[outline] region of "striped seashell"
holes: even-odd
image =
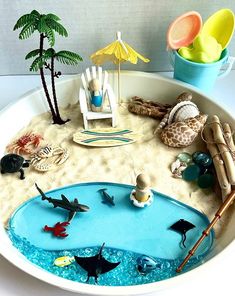
[[[174,106],[170,112],[168,120],[168,124],[175,122],[183,121],[189,118],[192,118],[200,114],[199,110],[197,106],[197,105],[192,102],[188,101],[182,101]]]
[[[178,122],[174,122],[164,128],[160,136],[162,141],[162,142],[168,146],[177,148],[181,147],[185,147],[191,145],[205,124],[207,119],[207,115],[203,114],[200,114],[193,118],[189,118],[183,121]]]
[[[158,133],[166,126],[168,122],[169,114],[171,112],[167,112],[164,116],[163,118],[157,127],[154,132],[154,134]]]

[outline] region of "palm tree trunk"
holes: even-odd
[[[48,90],[45,78],[43,67],[41,67],[40,70],[40,74],[43,87],[44,91],[49,107],[51,111],[53,122],[54,124],[55,122],[57,117],[52,104]],[[42,56],[43,52],[43,43],[44,37],[42,33],[40,35],[40,48],[39,56]]]
[[[50,68],[51,74],[51,79],[52,91],[54,103],[55,110],[56,116],[56,122],[53,123],[57,124],[61,124],[60,125],[64,124],[70,120],[68,119],[65,121],[61,118],[58,105],[56,94],[55,82],[54,67],[54,58],[52,55],[51,60],[51,70]]]

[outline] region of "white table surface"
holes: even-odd
[[[235,260],[226,254],[224,254],[223,258],[218,266],[218,271],[212,278],[209,274],[199,282],[189,282],[179,286],[153,294],[160,296],[171,296],[175,295],[184,296],[194,296],[203,295],[218,296],[223,295],[229,296],[235,295],[235,287],[234,283],[235,279]],[[0,295],[3,296],[55,296],[72,296],[76,294],[70,292],[64,291],[58,288],[40,281],[30,276],[11,264],[4,258],[0,255]],[[9,103],[15,100],[30,90],[37,87],[41,87],[39,76],[0,76],[0,110]],[[211,97],[225,109],[229,111],[232,115],[235,113],[235,71],[233,71],[226,77],[217,81],[213,91],[211,93]],[[164,76],[171,77],[172,73],[158,73]]]

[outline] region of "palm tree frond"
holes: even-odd
[[[67,51],[63,50],[65,51],[60,51],[55,54],[55,59],[64,64],[71,65],[76,65],[81,61],[83,60],[81,56],[79,54],[69,51]]]
[[[27,24],[26,24],[21,31],[19,35],[19,39],[26,39],[30,37],[32,35],[36,28],[35,27],[34,22],[32,22]]]
[[[13,29],[14,30],[16,30],[29,24],[30,23],[31,25],[34,20],[35,22],[36,17],[30,13],[31,14],[26,14],[20,17],[16,23]]]
[[[41,15],[37,10],[33,10],[32,12],[31,10],[31,15],[33,15],[38,19],[39,19]]]
[[[45,59],[46,60],[53,57],[55,54],[55,50],[52,48],[50,48],[46,50],[43,55]]]
[[[60,21],[61,20],[57,15],[50,13],[46,15],[47,19],[53,19],[55,21]]]
[[[48,26],[48,28],[45,33],[46,36],[50,45],[50,46],[54,46],[55,42],[55,36],[54,31],[50,28]]]
[[[46,18],[46,22],[49,27],[53,30],[55,31],[60,35],[66,37],[68,36],[67,30],[62,25],[52,18]]]
[[[25,58],[26,60],[36,56],[39,55],[40,51],[40,49],[36,49],[34,50],[33,50],[27,54]],[[46,50],[43,50],[43,54],[45,51]]]
[[[40,33],[45,33],[50,29],[47,24],[46,21],[46,15],[41,15],[41,16],[37,25],[37,29],[39,32]]]
[[[43,56],[39,57],[37,57],[33,62],[30,67],[30,71],[34,71],[35,72],[39,70],[39,69],[43,67],[44,63],[46,62],[46,58]]]

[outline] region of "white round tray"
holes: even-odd
[[[144,285],[119,287],[97,286],[89,285],[71,281],[58,277],[39,268],[30,262],[13,246],[4,229],[2,223],[0,223],[0,253],[8,260],[22,270],[31,275],[43,281],[67,290],[84,294],[95,295],[137,295],[151,293],[163,290],[171,289],[176,285],[191,281],[198,283],[204,278],[211,279],[211,285],[213,282],[213,274],[217,273],[223,263],[223,259],[231,256],[234,260],[235,244],[234,240],[235,236],[235,211],[231,211],[231,216],[220,238],[215,240],[214,247],[207,258],[205,263],[194,269],[186,273],[170,279],[154,283]],[[189,90],[193,95],[193,101],[198,105],[200,110],[208,114],[219,114],[220,118],[235,127],[235,120],[232,115],[225,111],[208,97],[194,88],[174,80],[164,78],[158,75],[139,72],[122,71],[121,80],[122,84],[121,93],[122,98],[128,99],[135,95],[151,100],[156,99],[161,102],[169,103],[173,103],[175,99],[181,92]],[[20,129],[27,125],[33,116],[47,111],[47,105],[42,88],[28,93],[20,99],[3,109],[0,113],[0,132],[1,136],[0,147],[0,155],[4,154],[5,146],[16,133]],[[74,103],[78,101],[79,88],[81,83],[79,76],[61,82],[57,84],[57,91],[60,105],[65,106],[69,103]],[[111,72],[109,76],[109,82],[117,94],[117,78],[115,72]]]

